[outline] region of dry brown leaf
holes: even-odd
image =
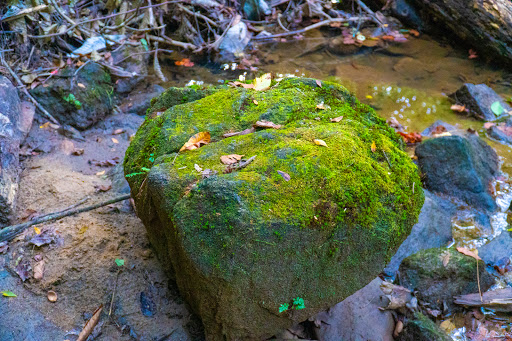
[[[484,122],[484,126],[483,124],[484,129],[488,129],[497,124],[493,123],[494,122],[486,122],[485,124]]]
[[[223,134],[223,137],[226,138],[234,136],[246,135],[252,133],[253,133],[256,131],[254,127],[253,127],[246,129],[242,131],[238,132],[229,133]]]
[[[283,126],[282,125],[276,124],[270,121],[258,121],[252,126],[260,128],[268,128],[279,129]]]
[[[85,341],[92,332],[99,321],[100,315],[103,308],[103,304],[101,304],[99,308],[94,312],[92,316],[85,325],[84,327],[78,336],[77,341]]]
[[[404,325],[402,321],[400,320],[398,320],[395,326],[395,328],[393,332],[393,336],[394,338],[398,338],[399,334],[403,331]]]
[[[320,139],[315,139],[314,142],[317,145],[327,147],[328,147],[325,141],[324,141]]]
[[[444,268],[445,266],[446,268],[450,260],[450,254],[449,252],[445,252],[445,253],[441,255],[442,260]]]
[[[449,319],[442,322],[439,327],[447,333],[449,334],[450,333],[455,329],[456,329],[456,327],[450,319]]]
[[[341,121],[343,118],[343,116],[339,116],[335,118],[333,118],[329,121],[337,123]]]
[[[473,251],[466,248],[460,247],[456,247],[457,251],[465,255],[472,257],[477,260],[483,260],[477,255],[478,251],[476,250]]]
[[[375,152],[377,148],[375,142],[376,141],[372,141],[371,147],[371,151],[374,152]]]
[[[240,86],[247,89],[254,89],[254,84],[248,84],[237,81],[229,83],[230,85],[239,86]]]
[[[81,83],[77,83],[78,86],[82,88],[86,88],[86,86],[85,85]]]
[[[119,142],[116,138],[111,138],[112,142],[116,144],[120,143]]]
[[[117,135],[122,133],[125,132],[125,129],[119,128],[120,129],[115,129],[112,133],[112,135]]]
[[[45,263],[44,260],[41,260],[34,265],[33,269],[34,275],[33,274],[34,279],[39,280],[41,280],[43,277],[44,271],[44,267]]]
[[[236,163],[240,161],[244,155],[232,154],[228,155],[224,155],[220,157],[221,162],[226,165],[228,165]]]
[[[317,79],[316,82],[316,84],[320,87],[322,87],[322,85],[321,81]]]
[[[210,133],[208,132],[199,132],[191,137],[183,146],[179,151],[190,150],[196,149],[201,147],[203,145],[207,145],[210,141]]]
[[[51,290],[49,291],[48,291],[47,295],[47,299],[51,302],[56,302],[57,300],[57,293],[56,295],[55,291]]]
[[[450,109],[457,112],[464,112],[466,111],[466,107],[463,105],[461,105],[455,104],[451,106]]]
[[[255,105],[258,105],[258,101],[254,99],[253,102]]]

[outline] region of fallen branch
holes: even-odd
[[[130,194],[126,194],[121,196],[102,202],[86,207],[63,211],[48,214],[37,218],[32,221],[20,224],[10,226],[3,228],[0,232],[0,242],[9,241],[13,239],[19,234],[29,227],[35,225],[47,222],[61,219],[65,217],[89,211],[111,204],[121,201],[126,200],[130,198]]]
[[[251,38],[254,40],[263,40],[276,38],[293,35],[304,33],[310,30],[314,29],[331,24],[337,22],[346,22],[362,20],[368,20],[372,18],[366,17],[352,17],[350,18],[334,18],[322,21],[311,25],[299,30],[286,32],[267,36],[257,37]]]
[[[24,93],[43,114],[51,121],[56,124],[60,126],[61,124],[42,106],[37,101],[28,91],[26,87],[18,76],[12,69],[4,59],[2,54],[0,54],[1,63],[2,63],[19,85]]]

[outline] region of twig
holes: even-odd
[[[130,194],[126,194],[121,196],[102,202],[89,206],[81,208],[69,210],[64,212],[51,213],[41,217],[36,218],[32,221],[20,224],[10,226],[3,228],[0,232],[0,242],[13,240],[17,235],[21,233],[27,228],[34,225],[57,220],[61,219],[65,217],[89,211],[111,204],[121,201],[126,200],[130,198]]]
[[[479,277],[479,261],[480,260],[476,259],[477,265],[477,281],[479,293],[481,302],[483,302],[483,299],[481,289]]]
[[[227,166],[223,173],[225,174],[240,170],[246,167],[255,159],[257,155],[255,155],[250,158],[244,161],[242,161],[238,163],[230,165]],[[1,243],[1,239],[0,241]]]
[[[275,38],[293,35],[300,34],[319,27],[327,25],[334,22],[347,22],[361,20],[367,20],[371,18],[367,17],[352,17],[350,18],[334,18],[322,21],[311,25],[299,30],[286,32],[272,35],[268,36],[256,37],[251,38],[254,40],[262,40]]]
[[[181,47],[185,49],[191,49],[196,51],[200,50],[200,48],[190,43],[186,43],[178,41],[176,41],[166,36],[160,37],[158,37],[153,35],[149,35],[150,39],[161,43],[168,44]]]
[[[189,9],[185,7],[180,4],[178,4],[178,7],[187,13],[191,15],[195,16],[204,20],[209,23],[213,26],[217,27],[218,25],[214,21],[207,17],[197,12],[194,12]]]
[[[38,101],[30,94],[21,80],[4,59],[2,54],[0,54],[0,57],[1,61],[5,68],[7,68],[10,73],[19,85],[25,94],[33,103],[49,120],[58,125],[61,125],[44,107],[40,105]]]
[[[113,302],[115,297],[116,287],[117,289],[118,278],[121,271],[121,269],[119,268],[117,273],[115,283],[113,292],[110,305],[108,317],[110,318],[112,312]]]

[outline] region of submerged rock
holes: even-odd
[[[267,338],[343,300],[373,280],[409,233],[417,218],[424,198],[416,168],[402,148],[401,138],[368,106],[361,104],[342,86],[327,82],[318,83],[313,79],[285,79],[265,92],[239,88],[218,89],[192,102],[189,89],[183,99],[176,98],[177,90],[170,89],[152,104],[167,111],[160,115],[146,119],[127,151],[124,166],[139,216],[147,228],[149,238],[167,269],[176,280],[182,294],[202,320],[208,340],[259,340]],[[212,142],[200,148],[176,153],[197,132],[210,132]],[[257,121],[270,121],[283,127],[258,131],[222,139],[223,134],[243,131],[252,127]],[[244,160],[254,157],[243,169],[229,168],[219,160],[229,154],[245,155]],[[344,120],[334,124],[330,119],[342,115]],[[323,102],[326,110],[318,110],[317,105]]]
[[[485,84],[476,84],[466,83],[453,94],[450,95],[457,103],[465,106],[469,110],[469,114],[485,121],[493,121],[505,115],[512,110],[512,109],[495,91]]]
[[[496,204],[490,192],[490,183],[498,173],[499,168],[497,153],[479,137],[469,133],[462,133],[449,136],[444,136],[427,140],[419,145],[415,151],[421,171],[424,175],[424,184],[427,189],[457,198],[476,208],[491,211],[496,210]]]
[[[512,255],[512,240],[511,233],[507,231],[503,231],[500,235],[478,249],[479,255],[485,262],[489,264],[493,264],[504,258],[510,258]]]
[[[429,308],[443,311],[444,307],[454,308],[453,298],[454,296],[478,292],[477,271],[477,267],[476,260],[453,249],[436,248],[421,251],[405,259],[400,266],[400,275],[401,285],[411,290],[415,290],[417,299],[430,304]],[[486,271],[484,262],[479,260],[479,273],[480,285],[482,292],[488,290],[494,282],[494,278]]]
[[[88,63],[82,67],[75,76],[75,69],[69,68],[65,68],[57,75],[46,81],[47,87],[39,86],[31,90],[31,94],[61,123],[70,125],[78,129],[83,130],[106,117],[112,110],[114,98],[114,91],[109,73],[102,68],[99,64],[93,63]]]

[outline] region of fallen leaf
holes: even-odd
[[[492,102],[491,109],[496,116],[499,116],[503,114],[505,110],[499,101],[497,101],[493,103]]]
[[[81,83],[77,83],[78,86],[82,88],[86,88],[86,86],[85,85]]]
[[[0,294],[1,292],[2,296],[7,297],[17,297],[17,295],[13,293],[13,292],[9,290],[4,290],[6,291],[0,291]]]
[[[125,129],[120,128],[115,130],[112,132],[112,135],[117,135],[122,133],[125,132]]]
[[[221,162],[226,165],[228,165],[236,163],[240,161],[244,155],[232,154],[228,155],[224,155],[220,157]]]
[[[38,227],[34,227],[34,229],[35,233],[39,235],[40,233],[41,235],[41,231]]]
[[[97,176],[101,176],[101,175],[105,174],[105,170],[101,171],[96,173]]]
[[[414,29],[410,29],[409,32],[410,34],[416,37],[417,37],[421,34],[416,30]]]
[[[291,178],[289,174],[285,172],[278,170],[277,172],[283,177],[285,181],[289,181]]]
[[[484,123],[483,127],[486,129],[490,129],[491,127],[496,125],[495,123],[491,122],[487,122],[485,123]]]
[[[202,178],[205,179],[209,177],[217,174],[217,171],[216,171],[209,169],[205,169],[202,173]]]
[[[422,141],[422,136],[420,133],[414,132],[408,133],[400,132],[396,132],[401,135],[405,142],[409,144],[413,144],[418,143]]]
[[[394,41],[395,39],[395,37],[391,35],[385,35],[381,37],[382,40],[387,41]]]
[[[451,106],[450,109],[457,112],[464,112],[466,111],[466,107],[463,105],[461,105],[455,104]]]
[[[43,278],[44,270],[45,263],[43,259],[35,264],[33,269],[34,275],[33,274],[34,279],[40,280]]]
[[[439,327],[447,333],[449,334],[450,333],[455,329],[456,329],[456,326],[452,323],[453,322],[449,319],[442,322]]]
[[[472,257],[477,260],[481,260],[481,259],[478,255],[478,251],[476,250],[472,251],[466,248],[460,247],[456,247],[457,251],[465,255]]]
[[[314,139],[314,143],[317,145],[321,146],[328,147],[325,141],[324,141],[320,139]]]
[[[120,259],[119,258],[115,259],[115,261],[116,265],[120,267],[124,265],[125,263],[124,259]]]
[[[475,50],[471,49],[468,52],[469,56],[468,54],[468,59],[473,59],[478,58],[478,56]]]
[[[366,95],[366,98],[369,99],[373,99],[373,96],[369,95]]]
[[[175,65],[180,66],[190,67],[194,66],[194,63],[189,60],[191,59],[185,58],[184,58],[179,61],[175,61]]]
[[[30,276],[29,272],[30,268],[30,263],[29,265],[28,261],[23,260],[18,263],[19,264],[15,267],[15,271],[19,276],[23,282],[27,280]]]
[[[396,323],[393,333],[393,337],[396,338],[398,338],[399,334],[403,331],[404,325],[404,323],[400,320],[399,319]]]
[[[268,128],[279,129],[283,126],[269,121],[258,121],[253,125],[253,127],[264,128]]]
[[[329,121],[337,123],[341,121],[343,118],[343,116],[339,116],[335,118],[333,118]]]
[[[321,81],[317,79],[318,80],[315,80],[317,85],[320,87],[322,87],[322,85]]]
[[[229,85],[240,86],[246,89],[254,89],[254,84],[250,84],[244,83],[237,81],[228,83]]]
[[[263,91],[269,89],[271,84],[271,73],[266,73],[260,77],[256,78],[253,80],[254,90],[259,91]]]
[[[322,110],[330,109],[329,108],[329,106],[327,106],[323,103],[325,102],[321,102],[321,103],[316,105],[316,108]]]
[[[34,245],[38,247],[49,244],[56,241],[56,236],[54,232],[48,229],[43,230],[40,234],[36,234],[35,236],[30,239],[29,243]]]
[[[116,144],[120,143],[119,142],[116,138],[111,138],[112,142]]]
[[[257,100],[253,100],[253,103],[256,105],[258,105],[258,101]]]
[[[194,167],[197,172],[201,173],[203,170],[198,164],[194,164]]]
[[[252,133],[253,133],[256,131],[254,127],[253,127],[246,129],[242,131],[238,132],[229,133],[223,134],[223,137],[226,138],[234,136],[246,135]]]
[[[450,260],[450,253],[448,252],[446,252],[442,254],[441,257],[444,268],[445,267],[447,266]]]
[[[190,138],[182,147],[179,151],[189,150],[193,150],[199,148],[204,145],[208,144],[210,141],[211,137],[209,132],[200,132],[190,137]]]
[[[97,186],[97,191],[100,192],[105,192],[109,191],[112,187],[111,185],[101,185]]]
[[[371,151],[374,152],[375,152],[377,148],[376,147],[375,141],[372,141],[371,147]]]

